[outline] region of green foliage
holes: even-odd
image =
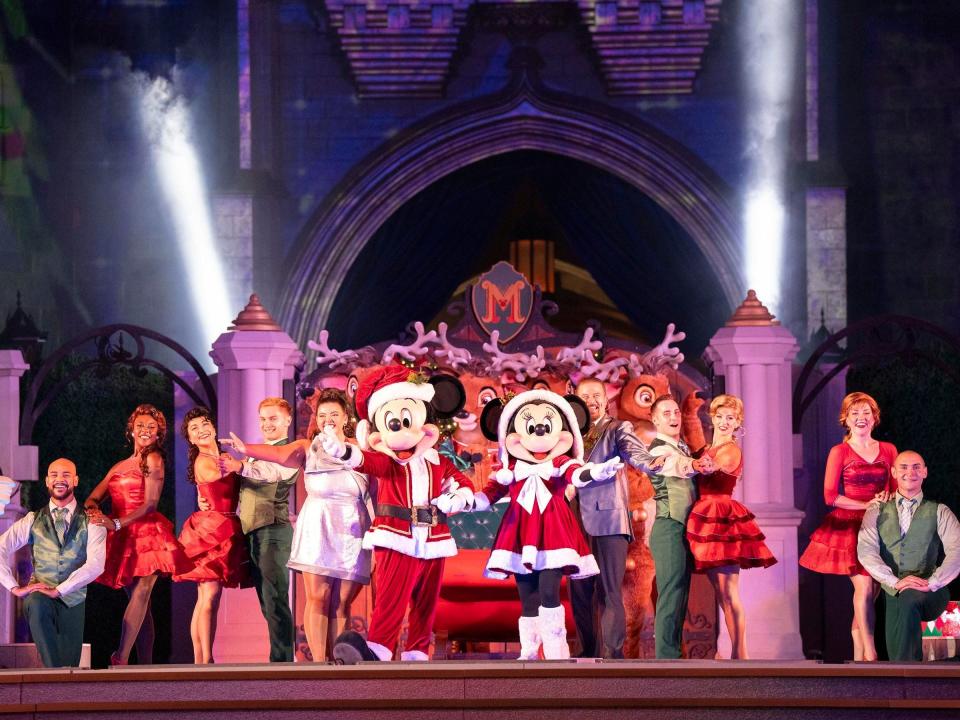
[[[163,412],[168,422],[166,453],[166,481],[158,510],[169,518],[174,516],[174,487],[173,426],[173,390],[171,381],[159,373],[148,371],[141,378],[127,367],[115,366],[108,375],[100,378],[94,370],[87,370],[66,385],[47,407],[35,424],[31,443],[39,446],[39,470],[41,482],[30,484],[24,496],[27,508],[36,509],[48,500],[42,479],[50,462],[59,457],[67,457],[75,462],[80,480],[76,495],[82,500],[98,484],[113,465],[131,454],[132,446],[127,440],[125,432],[127,417],[138,404],[151,403]],[[45,392],[90,358],[79,354],[70,354],[51,374],[44,386]]]
[[[924,457],[929,473],[924,485],[924,494],[932,499],[946,503],[956,514],[960,509],[960,455],[956,451],[955,431],[960,433],[960,428],[954,428],[960,406],[960,385],[934,364],[923,360],[911,363],[898,359],[886,365],[856,369],[849,373],[847,383],[848,391],[860,390],[871,394],[877,401],[881,410],[881,424],[876,434],[878,438],[893,442],[899,450],[915,450]],[[960,356],[949,350],[939,350],[936,357],[952,367],[960,367]]]

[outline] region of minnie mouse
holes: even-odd
[[[560,581],[563,575],[579,578],[599,574],[598,566],[564,497],[564,490],[571,483],[581,488],[591,481],[610,478],[623,466],[618,457],[600,464],[584,464],[582,433],[589,425],[589,414],[582,400],[572,395],[563,397],[544,388],[519,393],[505,404],[499,399],[488,402],[481,415],[481,426],[486,437],[498,441],[502,466],[475,500],[474,509],[481,511],[507,494],[510,501],[494,542],[484,576],[501,579],[512,574],[517,584],[522,610],[519,625],[521,660],[537,660],[541,643],[545,659],[569,658],[564,613],[559,596]]]
[[[447,515],[474,507],[473,483],[434,448],[441,434],[432,417],[451,417],[461,410],[465,399],[463,387],[455,377],[439,374],[428,380],[405,366],[393,365],[377,369],[360,383],[354,400],[359,418],[357,437],[364,449],[343,443],[332,433],[323,434],[322,448],[333,457],[345,459],[350,467],[377,480],[375,519],[362,540],[363,549],[374,549],[377,593],[366,639],[350,630],[337,637],[333,656],[342,663],[352,664],[364,660],[390,660],[394,656],[402,621],[410,605],[408,634],[401,660],[426,660],[446,557],[457,554],[457,547],[447,524]]]

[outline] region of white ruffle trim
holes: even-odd
[[[523,546],[521,554],[503,549],[496,549],[492,551],[484,572],[485,577],[496,579],[505,579],[510,574],[526,575],[532,572],[547,569],[570,567],[578,568],[574,574],[569,576],[573,579],[579,579],[599,574],[599,569],[592,553],[581,557],[572,547],[552,550],[540,550],[534,546]]]

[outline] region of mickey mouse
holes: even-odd
[[[569,658],[564,613],[558,594],[562,575],[580,578],[598,574],[599,569],[576,520],[564,499],[564,490],[571,482],[580,488],[593,480],[609,479],[623,466],[617,457],[601,464],[584,464],[582,433],[589,425],[589,414],[582,400],[572,394],[564,397],[543,388],[521,392],[504,404],[498,399],[486,404],[481,416],[481,426],[486,438],[499,441],[500,460],[503,466],[476,498],[474,510],[483,510],[507,494],[510,502],[497,533],[484,576],[502,579],[512,574],[517,584],[522,607],[519,628],[522,661],[537,659],[541,643],[545,659]]]
[[[440,429],[430,421],[434,417],[453,417],[466,401],[463,387],[453,375],[435,375],[428,380],[405,366],[393,365],[377,369],[360,383],[354,400],[360,421],[356,433],[364,449],[342,443],[335,435],[325,434],[322,440],[324,450],[334,457],[345,458],[348,465],[378,481],[374,521],[363,537],[363,548],[374,550],[378,589],[366,639],[351,630],[338,636],[334,649],[334,658],[349,665],[364,660],[390,660],[394,655],[403,618],[410,605],[408,636],[401,660],[426,660],[442,578],[445,558],[457,554],[457,547],[447,524],[447,515],[474,507],[473,483],[445,457],[441,457],[434,447],[440,438]]]

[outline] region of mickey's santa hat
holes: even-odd
[[[429,405],[434,396],[435,388],[423,376],[407,367],[400,365],[389,365],[374,371],[359,385],[355,397],[356,410],[360,420],[358,424],[356,435],[361,446],[366,446],[366,439],[369,434],[376,411],[386,403],[392,400],[405,398],[418,399]]]

